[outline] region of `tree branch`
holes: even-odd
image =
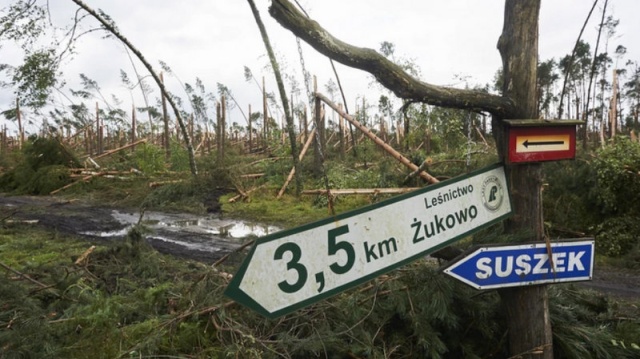
[[[347,66],[363,70],[371,74],[384,86],[392,91],[399,97],[407,100],[421,102],[438,106],[462,109],[487,111],[504,118],[515,110],[515,103],[508,98],[477,91],[438,86],[423,82],[411,76],[395,64],[374,50],[367,48],[361,48],[346,43],[336,38],[314,21],[307,18],[287,0],[273,0],[269,10],[271,16],[283,26],[305,41],[322,54]]]

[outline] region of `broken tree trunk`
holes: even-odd
[[[73,182],[62,187],[49,193],[49,195],[53,195],[61,191],[69,188],[75,185],[80,183],[85,182],[95,177],[97,177],[105,175],[105,172],[100,172],[102,173],[98,173],[86,176],[77,181]]]
[[[310,134],[299,156],[299,161],[301,161],[302,160],[315,136],[313,136],[317,133],[315,128]],[[295,174],[295,165],[291,170],[289,175],[283,186],[279,192],[277,196],[277,199],[281,198],[286,188],[292,179]]]
[[[257,190],[266,186],[266,184],[263,184],[263,185],[253,188],[233,197],[228,200],[229,203],[233,203],[237,201],[239,199],[248,197],[249,194]]]
[[[406,188],[382,188],[360,189],[333,189],[330,191],[332,195],[367,195],[371,194],[375,195],[380,194],[401,194],[410,192],[421,188],[419,187],[408,187]],[[301,193],[304,195],[325,195],[329,192],[324,189],[318,189],[316,190],[305,190]]]
[[[351,116],[340,110],[338,106],[332,102],[325,96],[317,92],[315,95],[337,112],[342,117],[351,123],[361,131],[378,145],[404,165],[413,171],[418,170],[418,167],[400,153],[387,144],[381,139],[374,134],[366,127],[356,120]],[[421,171],[419,176],[431,184],[437,183],[440,181],[424,171]]]
[[[518,104],[508,118],[531,119],[539,118],[536,86],[538,55],[538,22],[540,7],[540,0],[506,0],[505,5],[505,15],[502,35],[497,43],[503,62],[503,71],[504,77],[503,94]],[[547,286],[539,285],[499,289],[499,294],[506,313],[511,356],[526,359],[553,359],[553,345]],[[545,238],[542,204],[543,171],[541,163],[529,163],[518,165],[510,165],[506,167],[507,180],[512,198],[513,216],[504,222],[504,227],[507,234],[528,234],[526,241],[542,242]],[[504,159],[508,150],[508,134],[505,127],[504,117],[494,116],[492,128],[498,147],[500,158]]]
[[[108,156],[118,152],[135,146],[142,143],[146,143],[147,139],[143,139],[138,141],[121,147],[116,149],[110,150],[101,154],[101,155],[95,157],[94,160]]]

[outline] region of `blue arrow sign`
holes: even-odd
[[[545,243],[539,243],[511,246],[495,246],[478,248],[465,257],[442,270],[447,274],[477,289],[488,289],[549,283],[569,282],[591,280],[594,258],[594,240],[575,240],[573,241],[551,243],[551,257]]]

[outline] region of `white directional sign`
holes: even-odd
[[[224,293],[240,303],[268,317],[278,317],[338,293],[435,251],[484,227],[502,220],[511,214],[511,206],[503,165],[495,165],[458,178],[436,184],[383,202],[290,230],[259,238]]]

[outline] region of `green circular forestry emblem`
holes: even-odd
[[[495,211],[499,209],[504,199],[504,189],[500,180],[497,176],[491,175],[486,178],[483,182],[481,191],[483,199],[483,203],[486,208],[492,211]]]

